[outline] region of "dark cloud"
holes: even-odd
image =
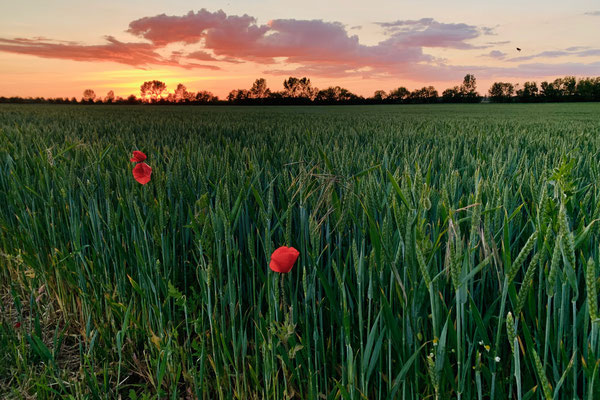
[[[490,51],[486,56],[500,60],[505,58],[507,54],[501,51],[497,50],[492,50],[494,51]]]
[[[527,61],[539,58],[554,58],[567,56],[574,57],[595,57],[600,56],[600,49],[591,49],[587,47],[583,46],[575,46],[562,50],[557,50],[545,51],[530,55],[517,57],[509,59],[506,61],[517,62]]]
[[[481,48],[466,41],[477,38],[483,35],[488,35],[493,32],[492,28],[478,27],[462,23],[442,23],[437,21],[432,18],[423,18],[419,20],[400,20],[393,22],[385,22],[376,24],[384,28],[385,32],[398,42],[405,43],[412,46],[429,47],[440,47],[462,49],[468,49]]]
[[[596,10],[598,11],[594,11],[586,12],[585,15],[592,16],[600,16],[600,10]]]

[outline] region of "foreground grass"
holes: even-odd
[[[596,398],[599,394],[597,286],[599,194],[600,108],[597,104],[523,105],[222,108],[39,106],[0,106],[0,395],[9,398],[264,398],[387,399],[484,398],[506,399]],[[271,252],[280,245],[294,246],[302,254],[291,273],[280,277],[267,268]],[[141,186],[132,179],[130,153],[137,148],[145,152],[154,171],[149,185]]]

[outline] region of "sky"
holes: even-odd
[[[232,89],[249,89],[256,78],[264,77],[272,90],[281,90],[283,80],[290,76],[309,77],[315,87],[342,86],[360,95],[369,96],[376,90],[389,90],[402,86],[412,89],[433,85],[440,91],[459,84],[468,72],[476,75],[479,93],[486,93],[494,81],[524,82],[550,80],[567,75],[582,77],[600,75],[600,0],[552,0],[421,0],[304,0],[300,1],[259,0],[185,1],[180,0],[30,1],[2,1],[0,26],[0,96],[81,97],[84,89],[93,89],[100,97],[112,89],[117,96],[138,95],[140,86],[146,80],[163,80],[171,92],[181,82],[191,91],[207,90],[223,98]]]

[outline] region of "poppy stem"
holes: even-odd
[[[280,274],[280,301],[282,309],[282,311],[286,309],[284,308],[287,308],[287,304],[286,302],[285,295],[284,276],[287,274]]]

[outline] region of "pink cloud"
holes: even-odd
[[[464,50],[487,48],[493,45],[510,43],[506,41],[489,42],[482,45],[473,44],[472,40],[495,34],[493,28],[476,26],[463,23],[443,23],[430,18],[377,23],[383,28],[387,38],[374,45],[360,44],[358,36],[350,34],[342,23],[316,20],[276,19],[260,26],[254,17],[247,16],[227,16],[222,10],[212,13],[204,9],[196,13],[190,12],[182,17],[161,15],[144,18],[131,22],[129,32],[152,41],[156,44],[180,42],[199,45],[215,54],[228,60],[242,60],[274,65],[265,73],[278,74],[312,74],[325,77],[358,76],[368,77],[397,76],[413,79],[455,79],[472,70],[490,76],[506,74],[535,73],[547,74],[551,71],[564,71],[566,64],[525,64],[515,67],[453,66],[424,52],[425,48],[448,48]],[[581,72],[594,69],[596,64],[572,63],[567,66]],[[506,55],[496,50],[489,53],[490,58],[502,59]],[[595,51],[585,50],[576,56],[596,56]]]
[[[130,23],[127,32],[140,38],[141,42],[122,42],[110,36],[106,37],[107,42],[99,45],[90,45],[39,38],[0,39],[0,51],[43,57],[95,62],[108,61],[139,67],[161,65],[218,70],[220,66],[214,64],[253,62],[268,65],[267,73],[278,74],[289,73],[330,77],[355,76],[374,78],[391,77],[419,80],[440,80],[461,78],[466,73],[477,73],[488,76],[515,74],[522,76],[535,73],[549,75],[551,71],[564,71],[566,66],[582,72],[597,68],[597,63],[547,64],[530,64],[488,67],[452,65],[425,52],[428,48],[448,48],[469,51],[509,42],[488,42],[480,46],[472,41],[494,34],[493,29],[461,23],[443,23],[430,18],[376,23],[384,30],[385,39],[373,45],[365,45],[341,23],[317,20],[276,19],[260,25],[254,17],[247,15],[227,15],[221,10],[214,12],[203,9],[180,16],[156,15],[135,20]],[[597,49],[570,48],[558,53],[580,57],[600,56]],[[540,53],[536,55],[507,60],[515,62],[559,54]],[[486,55],[500,61],[507,55],[497,49]],[[160,54],[170,49],[179,44],[179,48],[166,56]]]
[[[204,51],[196,51],[185,55],[188,58],[204,61],[217,61],[219,60],[212,55]],[[184,55],[184,52],[180,52],[181,55]]]
[[[212,30],[215,35],[231,35],[238,37],[242,34],[253,36],[262,35],[264,28],[260,29],[256,24],[256,18],[247,15],[239,16],[228,16],[221,10],[212,12],[202,9],[195,13],[191,11],[183,16],[168,16],[164,14],[138,19],[129,24],[128,32],[137,36],[142,37],[158,45],[180,42],[189,44],[198,42],[206,36],[207,31]]]
[[[85,45],[74,42],[59,41],[41,38],[28,39],[24,38],[6,39],[0,38],[0,51],[11,53],[30,55],[46,58],[50,58],[92,62],[114,62],[139,67],[150,65],[165,65],[189,68],[221,69],[217,66],[192,63],[181,63],[179,53],[175,51],[170,58],[166,58],[157,53],[158,46],[147,43],[141,43],[121,42],[111,36],[106,36],[107,43],[99,45]]]
[[[421,45],[399,40],[403,33],[397,32],[390,38],[374,46],[360,45],[358,36],[349,34],[341,23],[319,20],[275,19],[264,25],[258,25],[256,19],[247,15],[239,16],[226,16],[222,10],[212,13],[204,9],[195,13],[191,12],[181,17],[161,15],[147,17],[131,22],[129,32],[151,41],[156,45],[163,45],[179,42],[189,44],[198,43],[218,56],[226,57],[224,61],[243,60],[274,65],[276,58],[284,58],[286,63],[296,63],[319,69],[323,65],[336,65],[338,70],[346,70],[377,67],[382,68],[387,65],[434,61],[434,58],[423,53]],[[430,24],[440,31],[447,25],[454,31],[460,30],[463,25],[469,29],[469,33],[449,40],[456,47],[461,47],[458,42],[473,37],[474,28],[466,25],[437,24],[432,19]],[[196,53],[190,56],[207,58],[207,53]],[[414,28],[422,31],[422,23]]]
[[[155,46],[145,43],[127,43],[121,42],[110,36],[106,37],[108,43],[100,45],[83,45],[70,42],[66,42],[53,41],[46,39],[25,39],[21,38],[13,39],[0,39],[0,51],[13,53],[33,55],[46,58],[59,58],[80,61],[111,61],[134,66],[138,66],[162,61],[161,56],[155,52]]]

